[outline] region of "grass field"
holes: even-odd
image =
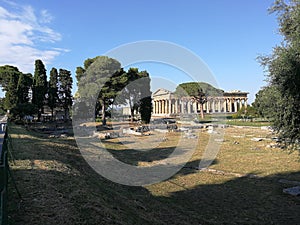
[[[41,224],[180,224],[300,224],[300,197],[294,197],[282,193],[283,188],[293,186],[277,182],[281,179],[300,181],[300,169],[299,154],[295,152],[288,152],[278,148],[267,148],[268,144],[272,143],[272,134],[268,131],[253,127],[245,128],[230,127],[226,129],[221,148],[211,168],[222,173],[216,173],[209,171],[201,171],[194,169],[199,164],[209,136],[206,132],[199,132],[199,144],[194,154],[186,166],[171,178],[156,184],[140,187],[124,186],[107,180],[92,170],[82,157],[73,137],[55,138],[49,138],[48,134],[27,130],[23,127],[12,124],[9,129],[12,145],[12,154],[15,159],[10,161],[11,170],[23,200],[19,199],[10,178],[9,191],[9,216],[10,224],[26,225]],[[115,157],[129,164],[135,165],[148,166],[169,155],[176,146],[179,133],[167,133],[167,138],[151,151],[136,151],[136,144],[128,137],[123,137],[105,140],[104,144]],[[142,137],[138,137],[136,143],[146,143]],[[262,141],[257,142],[250,139],[254,137],[261,137]],[[255,174],[256,178],[242,177],[247,174]],[[190,143],[192,139],[187,139],[186,144]]]
[[[271,126],[271,123],[270,122],[262,121],[251,121],[253,122],[249,121],[235,120],[230,120],[226,122],[228,125],[243,126],[251,126],[256,127],[267,126]]]

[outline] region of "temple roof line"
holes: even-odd
[[[223,92],[223,94],[219,96],[214,96],[214,97],[231,96],[243,96],[248,97],[246,96],[250,93],[249,92],[245,92],[240,90],[230,90],[232,91]],[[168,90],[163,88],[160,88],[156,90],[152,95],[154,98],[154,96],[169,95],[174,95],[174,92],[172,92]]]

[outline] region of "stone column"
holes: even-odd
[[[190,114],[191,112],[191,104],[190,100],[188,100],[187,105],[187,113]]]
[[[198,103],[196,102],[194,102],[193,105],[193,109],[195,114],[197,114],[197,110],[198,106],[197,108]]]
[[[232,112],[232,103],[231,99],[228,100],[229,104],[229,110],[228,108],[229,112]]]
[[[178,99],[175,99],[175,112],[177,115],[178,111]]]
[[[223,112],[226,113],[227,111],[227,101],[224,97],[223,102]]]
[[[245,98],[245,102],[244,103],[245,109],[247,109],[247,98]]]
[[[165,106],[165,114],[168,114],[169,112],[169,100],[165,100],[166,105]]]
[[[207,113],[210,113],[210,100],[208,100],[207,103]]]
[[[237,109],[237,101],[238,100],[234,99],[234,112],[235,112],[239,111]]]
[[[241,110],[242,107],[242,99],[240,97],[239,102],[239,106]]]
[[[221,104],[221,99],[219,99],[218,102],[218,112],[220,113],[222,109]]]
[[[168,114],[172,114],[172,99],[167,100],[169,101],[168,110]]]
[[[212,99],[212,113],[215,113],[215,99]]]

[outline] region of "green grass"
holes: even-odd
[[[102,177],[92,170],[82,157],[73,137],[49,139],[47,135],[29,130],[23,127],[12,125],[9,130],[12,139],[13,147],[12,152],[15,159],[15,164],[11,163],[11,169],[23,199],[18,208],[19,201],[10,179],[9,192],[9,214],[10,224],[124,224],[233,224],[298,224],[300,220],[300,199],[283,194],[282,189],[290,186],[277,182],[282,178],[300,181],[300,167],[299,156],[297,152],[288,153],[276,148],[272,149],[266,147],[270,142],[271,134],[258,128],[227,128],[221,149],[214,163],[210,168],[236,173],[246,174],[250,173],[259,175],[260,179],[254,179],[237,177],[229,173],[221,175],[208,172],[201,172],[188,168],[184,168],[168,180],[152,185],[141,187],[131,187],[114,183]],[[150,164],[167,156],[176,145],[179,133],[168,133],[167,140],[151,151],[137,151],[133,148],[135,143],[129,140],[113,139],[106,140],[105,144],[109,151],[122,161],[135,165],[141,165]],[[204,150],[209,137],[206,132],[200,132],[199,146],[187,166],[197,166]],[[267,138],[260,142],[252,142],[251,137],[260,137]],[[121,145],[127,140],[128,146]],[[185,144],[189,144],[191,140],[187,139]]]
[[[252,121],[254,122],[249,121],[233,120],[229,120],[225,122],[227,123],[225,124],[236,126],[250,126],[257,127],[266,126],[270,126],[273,125],[269,122],[263,121]]]

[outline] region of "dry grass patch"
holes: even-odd
[[[271,133],[257,129],[247,129],[227,128],[220,151],[212,167],[218,170],[241,173],[255,173],[261,175],[260,179],[239,178],[228,174],[216,174],[192,169],[199,164],[209,136],[206,132],[199,132],[199,141],[197,149],[185,168],[166,181],[143,187],[133,187],[117,184],[107,180],[93,171],[82,157],[73,138],[62,138],[50,139],[42,134],[28,130],[23,127],[12,125],[9,130],[12,139],[15,164],[11,163],[11,169],[23,199],[18,209],[19,200],[11,182],[9,188],[9,210],[10,224],[65,224],[69,225],[78,224],[181,224],[185,225],[196,224],[297,224],[300,220],[300,198],[282,194],[282,188],[289,186],[279,183],[278,179],[282,178],[300,181],[300,167],[298,153],[289,154],[279,149],[264,147],[272,140],[268,139],[256,143],[250,139],[254,137],[271,138]],[[158,136],[153,135],[147,144],[147,136],[129,140],[130,138],[110,139],[103,141],[107,149],[119,159],[130,164],[148,166],[170,155],[177,144],[180,133],[168,133],[164,141],[160,141]],[[139,151],[133,147],[139,141],[144,143]],[[189,146],[191,139],[183,139],[183,146]],[[158,146],[151,150],[147,149],[150,145]]]

